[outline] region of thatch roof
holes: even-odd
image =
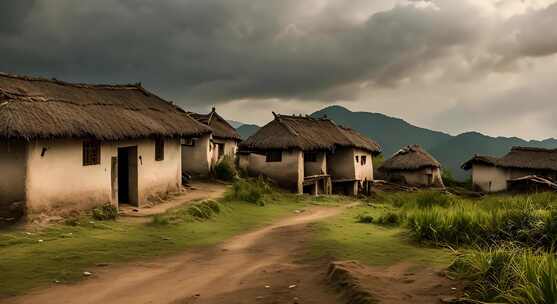
[[[325,118],[314,118],[307,116],[292,116],[275,114],[275,119],[260,129],[253,135],[240,144],[240,148],[244,150],[261,150],[284,149],[300,149],[304,151],[321,150],[332,150],[336,147],[350,147],[359,148],[378,155],[382,150],[376,142],[353,130],[336,125],[333,121]]]
[[[419,145],[411,145],[403,148],[396,153],[389,159],[384,162],[378,169],[382,171],[401,170],[417,170],[428,167],[439,168],[441,167],[440,163],[436,160],[427,152]]]
[[[511,151],[505,156],[498,160],[497,165],[502,167],[527,169],[546,170],[557,170],[557,149],[548,149],[524,147],[513,147]]]
[[[17,76],[0,73],[0,139],[26,139],[71,137],[75,138],[92,137],[104,140],[114,140],[155,136],[195,136],[211,132],[209,128],[190,117],[180,108],[145,90],[140,84],[130,85],[101,85],[75,84],[54,80]]]
[[[217,113],[215,108],[213,107],[211,112],[207,114],[190,113],[190,116],[202,123],[210,127],[212,131],[215,138],[226,139],[232,139],[240,142],[241,137],[234,127],[233,127],[223,118]]]
[[[489,157],[481,157],[491,160],[490,162],[483,162],[486,164],[499,167],[506,168],[531,169],[532,170],[546,170],[557,171],[557,149],[550,149],[527,147],[513,147],[510,152],[501,158]],[[478,155],[462,165],[463,169],[468,170],[472,168],[472,164],[478,161]]]
[[[470,170],[474,164],[481,164],[489,166],[494,166],[497,164],[498,158],[490,156],[478,155],[476,155],[461,165],[462,170]]]

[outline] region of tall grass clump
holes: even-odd
[[[442,245],[457,245],[472,244],[480,241],[484,234],[489,221],[489,217],[485,212],[473,211],[463,206],[459,206],[451,209],[446,209],[438,207],[418,210],[407,215],[407,226],[413,236],[419,241],[432,242]]]
[[[449,195],[442,193],[434,191],[423,191],[418,193],[415,201],[417,208],[429,208],[437,206],[438,207],[449,207],[454,204],[454,199]]]
[[[448,269],[454,277],[468,281],[467,296],[476,301],[484,302],[537,304],[550,303],[557,303],[557,261],[553,253],[537,253],[527,250],[505,247],[498,247],[485,250],[475,251],[458,257]]]
[[[226,155],[218,162],[214,168],[214,174],[216,178],[225,181],[232,181],[238,174],[234,161],[230,156]]]
[[[164,226],[172,224],[177,224],[185,222],[200,221],[205,221],[210,219],[221,213],[224,209],[224,205],[214,200],[205,200],[200,202],[186,206],[181,208],[173,209],[163,214],[159,214],[154,216],[151,221],[151,224],[155,226]]]
[[[272,193],[272,189],[270,185],[262,178],[255,179],[239,180],[235,181],[231,189],[227,194],[225,198],[229,201],[242,201],[255,204],[262,206],[264,205],[264,195]]]
[[[111,220],[116,220],[119,214],[118,213],[118,208],[113,205],[109,203],[104,204],[104,205],[93,208],[91,212],[92,217],[96,220],[102,221]]]
[[[377,217],[377,218],[372,222],[378,225],[385,226],[399,226],[404,222],[405,218],[405,213],[396,211],[386,211]]]

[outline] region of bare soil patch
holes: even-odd
[[[454,301],[462,296],[463,287],[461,283],[449,280],[443,272],[427,267],[406,263],[401,263],[388,267],[367,267],[355,261],[332,262],[329,267],[328,275],[330,283],[343,294],[348,303],[353,304],[383,303],[388,304],[411,303],[446,303]]]
[[[192,181],[189,187],[167,199],[159,203],[150,205],[143,206],[139,208],[128,205],[120,206],[120,213],[122,216],[137,217],[149,217],[158,214],[162,214],[170,209],[189,204],[190,203],[204,199],[217,199],[223,197],[228,185],[220,182],[210,181]]]

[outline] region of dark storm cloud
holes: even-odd
[[[20,0],[16,1],[0,1],[0,33],[4,33],[6,34],[13,33],[18,31],[25,21],[27,16],[30,12],[35,2],[34,0]]]
[[[106,0],[92,1],[55,0],[51,1],[11,1],[9,9],[4,2],[0,8],[0,21],[4,30],[0,30],[0,70],[24,74],[46,75],[73,81],[102,82],[140,82],[168,97],[194,104],[244,98],[347,99],[354,93],[352,86],[364,81],[381,86],[394,86],[401,80],[418,75],[433,61],[454,52],[456,48],[474,48],[483,35],[482,28],[488,23],[480,17],[476,9],[459,1],[438,1],[435,8],[405,5],[372,15],[364,22],[351,22],[338,16],[352,1],[336,2],[336,10],[323,10],[323,14],[309,17],[301,13],[303,0],[180,0],[158,1],[139,0],[111,1]],[[533,37],[513,41],[515,48],[535,56],[555,52],[550,46],[536,50],[523,45],[539,43]],[[527,21],[516,20],[512,25],[520,30]],[[554,11],[547,11],[548,16],[554,16]]]

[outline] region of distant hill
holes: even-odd
[[[414,126],[401,119],[387,116],[383,114],[364,112],[353,112],[341,106],[331,106],[311,114],[312,117],[320,118],[326,116],[334,121],[338,124],[352,128],[366,135],[381,144],[385,158],[389,157],[402,147],[409,144],[421,144],[427,151],[449,140],[453,137],[448,134]]]
[[[243,125],[244,125],[244,123],[233,120],[227,120],[227,121],[230,125],[236,129]]]
[[[250,124],[244,124],[236,128],[242,139],[246,139],[250,136],[254,134],[260,127],[256,125]]]
[[[339,124],[350,127],[364,134],[380,143],[383,148],[383,153],[386,159],[403,146],[410,144],[419,144],[427,150],[459,179],[464,179],[468,176],[466,172],[460,169],[460,165],[475,154],[480,154],[496,156],[501,156],[508,152],[513,146],[527,146],[549,148],[557,148],[557,139],[550,139],[539,141],[526,141],[520,138],[492,137],[475,132],[464,133],[457,136],[452,136],[445,133],[418,127],[410,124],[401,119],[387,116],[382,114],[363,112],[353,112],[341,106],[330,106],[310,115],[314,117],[321,117],[326,116]]]

